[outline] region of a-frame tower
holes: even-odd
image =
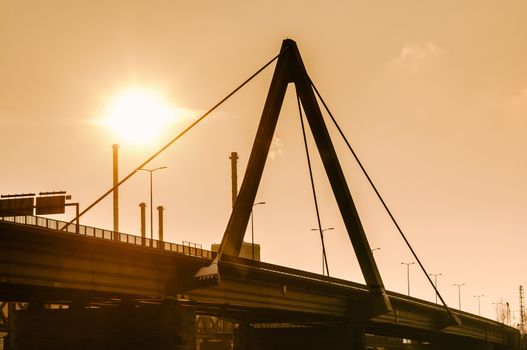
[[[277,123],[284,97],[289,84],[294,83],[330,183],[366,283],[370,290],[367,307],[363,314],[365,318],[385,313],[392,310],[379,272],[340,164],[314,93],[312,85],[302,60],[296,43],[292,40],[286,38],[283,42],[251,153],[243,181],[229,221],[221,243],[218,254],[219,260],[223,254],[234,256],[238,256],[240,251],[256,195]]]

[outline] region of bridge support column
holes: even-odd
[[[365,335],[364,328],[359,326],[351,326],[346,328],[349,330],[347,332],[351,346],[347,347],[346,349],[357,349],[362,350],[366,348],[366,337]]]
[[[15,312],[13,320],[14,326],[10,341],[14,349],[20,350],[33,349],[73,349],[77,350],[100,349],[127,349],[194,350],[196,346],[195,335],[195,313],[193,309],[182,307],[174,302],[155,306],[143,306],[139,307],[127,306],[116,308],[102,308],[22,310]]]
[[[360,327],[355,327],[341,326],[335,327],[327,326],[305,327],[282,327],[272,328],[272,326],[263,328],[245,325],[240,325],[235,332],[234,350],[263,350],[267,349],[280,350],[300,349],[307,350],[337,350],[346,349],[361,350],[365,349],[365,337],[364,330]]]
[[[234,342],[233,346],[234,350],[247,350],[252,349],[250,342],[251,334],[251,328],[253,328],[246,324],[239,324],[237,328],[234,331]]]

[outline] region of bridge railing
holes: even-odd
[[[200,245],[188,245],[156,240],[152,239],[124,233],[118,233],[108,230],[83,225],[69,224],[66,222],[48,218],[28,215],[29,216],[18,216],[0,217],[0,221],[10,222],[32,226],[36,226],[58,231],[92,237],[100,239],[110,240],[126,244],[139,245],[152,248],[164,250],[186,255],[207,258],[212,258],[212,252],[207,250],[202,249]],[[65,226],[66,230],[62,231]]]

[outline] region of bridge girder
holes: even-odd
[[[367,286],[352,282],[256,261],[227,256],[218,264],[223,278],[220,286],[199,288],[194,277],[197,270],[211,262],[210,258],[192,256],[113,240],[60,232],[54,229],[4,222],[0,221],[0,301],[27,301],[36,305],[68,303],[73,309],[95,304],[100,306],[133,301],[153,303],[169,299],[194,307],[199,314],[223,317],[237,322],[254,323],[297,323],[354,324],[361,323],[374,334],[390,334],[406,337],[421,337],[425,339],[438,339],[453,336],[461,342],[465,339],[489,342],[513,350],[518,331],[494,321],[466,313],[455,311],[463,323],[457,326],[441,327],[444,310],[436,304],[388,291],[394,311],[359,323],[355,318],[357,301],[369,292]]]

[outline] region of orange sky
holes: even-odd
[[[296,39],[310,75],[332,109],[377,186],[430,273],[443,273],[438,282],[448,304],[457,307],[457,290],[452,283],[464,283],[462,304],[465,311],[478,312],[474,294],[482,294],[483,315],[495,317],[491,303],[506,298],[517,309],[517,287],[527,282],[523,273],[526,225],[527,166],[525,161],[527,117],[527,4],[523,1],[267,1],[259,3],[246,1],[49,1],[1,0],[0,5],[0,147],[2,151],[0,194],[66,189],[84,208],[111,186],[111,144],[120,140],[97,123],[112,96],[132,84],[162,90],[172,105],[187,110],[185,119],[165,131],[156,145],[135,146],[120,144],[121,174],[126,174],[276,54],[284,37]],[[221,239],[230,211],[230,151],[240,152],[240,177],[246,164],[272,72],[271,68],[150,165],[169,167],[154,175],[155,205],[165,205],[167,240],[197,242],[206,247]],[[316,224],[293,89],[288,93],[257,199],[268,203],[255,209],[255,235],[265,261],[321,272],[319,237],[309,230]],[[387,288],[406,293],[406,268],[400,263],[413,260],[340,140],[335,141],[372,247],[382,248],[374,253]],[[336,227],[326,235],[331,275],[362,282],[362,276],[317,157],[314,164],[324,226]],[[121,189],[121,227],[124,232],[139,233],[139,202],[149,200],[147,173],[139,173]],[[84,224],[112,228],[110,198],[81,219]],[[433,301],[434,294],[417,268],[412,266],[412,295]]]

